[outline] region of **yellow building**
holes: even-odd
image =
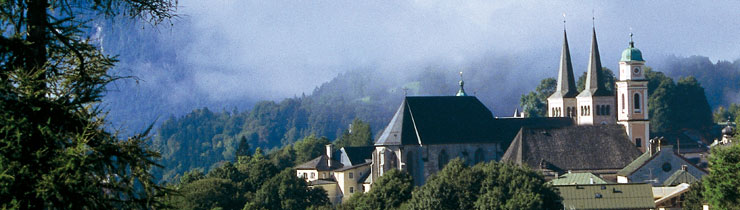
[[[370,173],[370,168],[371,162],[367,161],[371,155],[373,147],[346,147],[342,148],[338,151],[333,151],[332,145],[327,145],[326,153],[312,160],[295,167],[297,176],[305,179],[311,187],[320,187],[326,191],[331,203],[336,205],[346,201],[356,193],[362,193],[368,190],[362,185]]]

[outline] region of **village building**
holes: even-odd
[[[617,181],[620,183],[649,183],[655,186],[674,186],[682,183],[686,183],[690,184],[699,180],[708,172],[693,164],[687,159],[675,151],[672,145],[662,145],[653,150],[648,151],[642,155],[623,169],[618,172],[618,177]]]
[[[297,176],[305,179],[311,187],[320,187],[326,191],[331,203],[336,204],[340,204],[348,199],[356,193],[364,193],[368,189],[364,189],[363,183],[370,173],[370,168],[371,162],[368,161],[370,157],[373,147],[344,147],[337,151],[334,151],[333,146],[330,144],[326,146],[326,153],[312,160],[295,167]]]
[[[567,185],[555,186],[563,199],[562,201],[564,209],[631,209],[655,209],[655,205],[653,197],[652,187],[648,184],[590,184],[586,185]]]

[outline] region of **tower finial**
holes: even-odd
[[[634,48],[633,34],[634,33],[630,32],[630,40],[629,44],[630,48]]]
[[[565,31],[566,29],[566,13],[562,13],[563,19],[563,25]]]
[[[467,95],[464,90],[464,89],[463,72],[461,71],[459,72],[460,78],[459,84],[460,88],[457,94],[455,95],[458,96],[467,96]]]
[[[595,12],[593,8],[592,11],[592,27],[595,28]]]

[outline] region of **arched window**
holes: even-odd
[[[414,159],[413,152],[409,151],[407,154],[406,161],[406,169],[408,173],[408,174],[413,176],[414,166],[415,164]]]
[[[387,170],[396,169],[398,169],[398,159],[394,152],[393,151],[389,151],[387,156],[388,160],[387,159],[388,163],[387,166],[388,166]]]
[[[438,169],[441,170],[442,170],[447,163],[448,163],[449,159],[449,157],[444,149],[440,152],[440,153],[438,157]]]
[[[601,105],[596,105],[595,110],[597,115],[601,115],[601,108],[600,110]]]
[[[607,105],[604,107],[606,107],[605,111],[606,109],[606,115],[610,115],[610,109],[611,111],[610,106],[611,105]]]
[[[484,156],[484,151],[480,148],[478,148],[475,153],[474,156],[475,154],[475,162],[476,164],[481,162],[485,161]]]
[[[635,93],[634,96],[634,108],[636,113],[640,113],[641,106],[640,99],[640,95],[637,93]]]

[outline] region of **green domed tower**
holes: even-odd
[[[630,33],[630,40],[628,48],[623,51],[619,64],[619,81],[616,82],[617,90],[617,108],[618,106],[617,117],[618,123],[625,126],[628,136],[637,148],[644,152],[648,147],[649,136],[648,91],[648,81],[645,76],[644,71],[644,61],[641,51],[634,46],[633,35]]]

